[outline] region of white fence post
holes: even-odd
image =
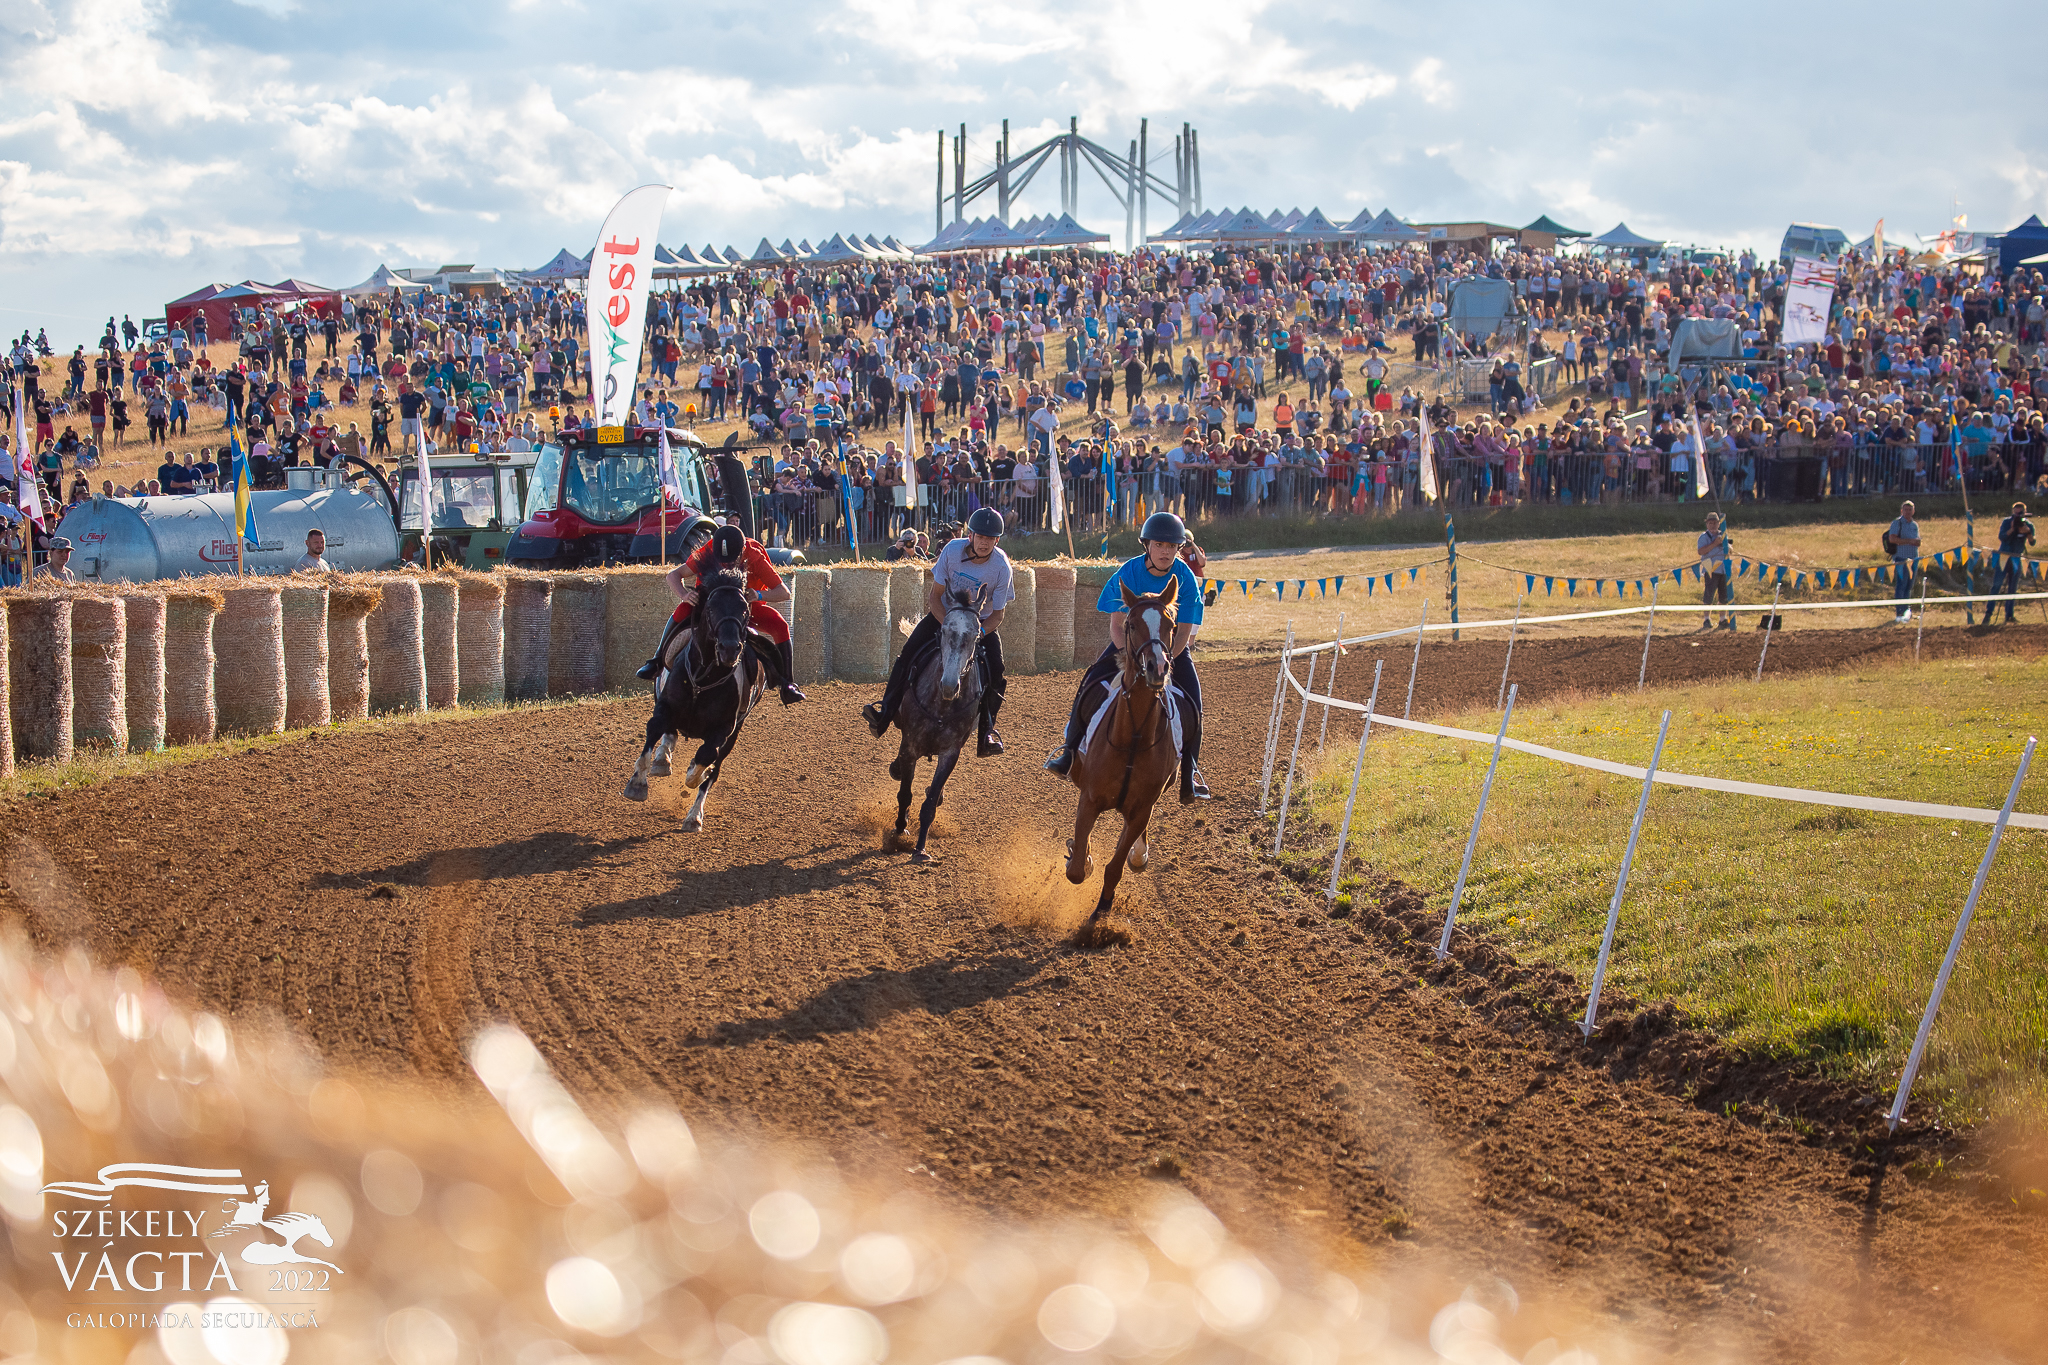
[[[1527,596],[1526,592],[1518,598],[1516,611],[1506,651],[1500,688],[1497,694],[1497,706],[1503,706],[1519,621]]]
[[[1299,753],[1306,715],[1312,695],[1318,656],[1310,654],[1311,661],[1304,687],[1304,694],[1297,718],[1297,727],[1290,756],[1288,771],[1283,787],[1283,798],[1278,815],[1274,852],[1276,856],[1280,853],[1291,797],[1291,792],[1298,766]]]
[[[1924,569],[1921,576],[1922,592],[1920,600],[1915,639],[1915,663],[1919,663],[1921,656],[1921,644],[1924,628],[1929,581],[1929,576]]]
[[[1901,1121],[1943,996],[2006,827],[2014,807],[2036,747],[2037,738],[2030,736],[2003,807],[1995,824],[1986,850],[1932,990],[1889,1115],[1889,1128],[1895,1131]]]
[[[1663,714],[1657,739],[1644,779],[1642,789],[1612,898],[1591,987],[1586,1017],[1581,1026],[1582,1033],[1589,1038],[1597,1025],[1597,1014],[1606,972],[1618,923],[1618,918],[1651,791],[1668,730],[1671,713],[1667,708]]]
[[[1455,887],[1436,957],[1440,960],[1448,956],[1456,915],[1466,883],[1477,840],[1519,685],[1511,685],[1499,731],[1496,738]]]
[[[1403,719],[1408,719],[1411,711],[1417,672],[1419,668],[1419,658],[1430,605],[1429,598],[1425,595],[1421,620],[1417,629],[1414,656],[1411,666],[1411,675],[1408,686],[1407,699],[1404,704]]]
[[[1775,588],[1771,615],[1766,620],[1765,635],[1754,680],[1760,683],[1765,660],[1778,613],[1779,598],[1782,592],[1782,584]]]
[[[1638,691],[1643,690],[1646,678],[1647,661],[1654,625],[1659,583],[1653,580],[1652,587],[1652,602],[1647,612],[1646,630],[1641,663],[1639,669]]]
[[[1333,639],[1332,667],[1325,685],[1327,694],[1334,698],[1335,694],[1334,686],[1338,660],[1341,655],[1343,621],[1345,616],[1340,611],[1335,635]],[[1319,733],[1317,752],[1321,754],[1325,743],[1331,706],[1327,702],[1323,705],[1323,713]]]
[[[1374,683],[1366,712],[1354,770],[1354,775],[1342,822],[1326,900],[1333,902],[1337,895],[1350,824],[1352,819],[1367,741],[1369,737],[1384,661],[1376,659]]]
[[[1285,703],[1285,682],[1289,666],[1294,630],[1290,621],[1283,643],[1280,659],[1279,671],[1276,675],[1275,692],[1262,768],[1260,815],[1265,815],[1268,806],[1270,783]]]

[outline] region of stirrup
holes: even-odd
[[[977,758],[985,758],[1005,754],[1005,748],[1000,736],[993,728],[989,727],[981,731],[977,740]]]
[[[656,656],[643,664],[636,672],[636,678],[647,681],[652,681],[657,678],[661,669],[661,657]]]
[[[778,688],[778,695],[781,702],[784,706],[806,701],[808,697],[794,683],[785,683]]]
[[[1075,755],[1071,747],[1064,746],[1050,754],[1043,766],[1045,770],[1061,777],[1068,777],[1075,760]]]
[[[879,739],[885,736],[890,722],[884,717],[878,704],[869,703],[864,705],[860,713],[875,738]]]

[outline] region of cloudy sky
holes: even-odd
[[[535,266],[563,245],[586,251],[608,204],[638,182],[672,183],[662,240],[699,246],[858,231],[922,241],[932,232],[937,128],[969,125],[970,175],[987,168],[1001,118],[1021,151],[1078,114],[1084,134],[1121,149],[1150,116],[1154,169],[1171,179],[1171,132],[1188,120],[1201,130],[1206,205],[1319,206],[1340,222],[1367,206],[1418,221],[1464,217],[1521,223],[1542,212],[1598,232],[1623,219],[1639,232],[1708,244],[1775,245],[1789,220],[1833,222],[1860,239],[1881,216],[1893,240],[1939,231],[1959,204],[1974,229],[2001,229],[2048,207],[2048,141],[2032,108],[2048,8],[1996,3],[1943,17],[1917,5],[1528,6],[1181,0],[851,0],[685,6],[550,0],[467,6],[289,0],[0,0],[0,332],[46,325],[54,341],[86,340],[110,312],[146,316],[203,282],[293,276],[339,285],[362,279],[378,264]],[[1121,236],[1122,214],[1092,177],[1083,191],[1082,219]],[[1016,207],[1019,214],[1057,208],[1055,166]]]

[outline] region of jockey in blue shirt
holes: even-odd
[[[1061,747],[1046,760],[1045,769],[1065,778],[1071,772],[1085,728],[1108,682],[1118,674],[1126,641],[1126,614],[1121,588],[1127,585],[1134,594],[1149,595],[1163,591],[1169,579],[1177,581],[1176,625],[1168,645],[1172,685],[1188,700],[1181,717],[1184,743],[1180,771],[1180,800],[1184,803],[1211,798],[1198,767],[1202,715],[1200,687],[1189,650],[1203,618],[1201,582],[1179,555],[1188,536],[1182,519],[1174,514],[1159,511],[1147,518],[1139,534],[1144,553],[1125,562],[1105,585],[1098,599],[1097,609],[1110,615],[1110,644],[1084,675],[1074,701]]]

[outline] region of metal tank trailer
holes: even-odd
[[[236,557],[232,492],[120,499],[96,496],[66,512],[56,531],[75,545],[71,566],[81,581],[128,582],[235,573]],[[244,551],[244,571],[253,574],[287,574],[305,551],[306,535],[317,528],[326,534],[325,559],[338,571],[391,568],[400,555],[397,529],[382,489],[353,489],[339,478],[327,479],[325,470],[293,469],[295,487],[252,493],[260,544]]]

